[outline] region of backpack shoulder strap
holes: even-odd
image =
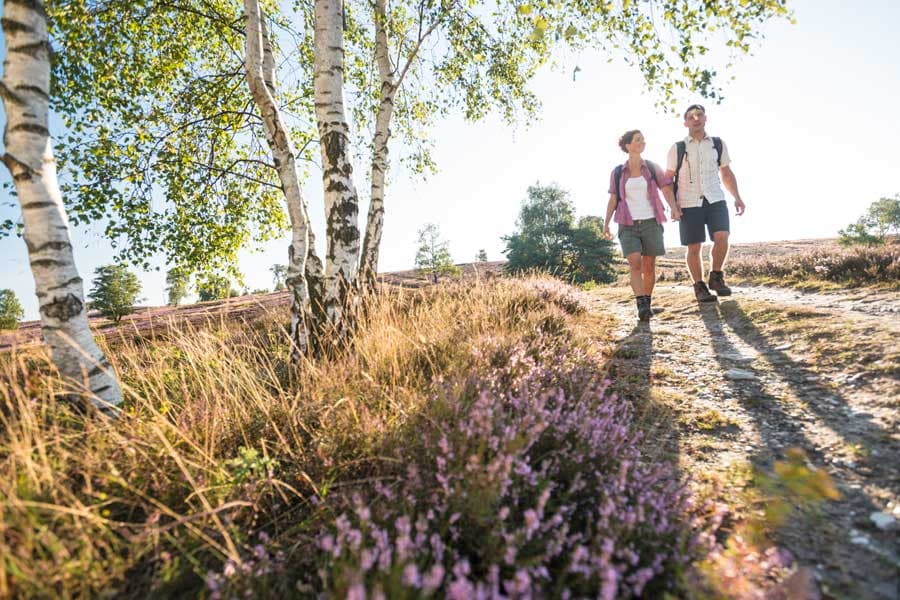
[[[714,136],[711,138],[715,149],[717,153],[717,165],[721,167],[721,160],[723,149],[723,143],[721,138]]]
[[[615,187],[616,203],[616,207],[621,200],[620,187],[621,177],[623,169],[623,165],[619,165],[615,167],[614,174]]]
[[[659,188],[659,184],[657,176],[658,167],[651,161],[647,160],[646,163],[652,179],[657,185]]]
[[[674,178],[673,187],[677,189],[678,180],[681,167],[683,163],[686,152],[686,143],[683,141],[677,141],[676,144],[676,153],[677,157]]]

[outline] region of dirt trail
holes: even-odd
[[[734,296],[717,304],[698,306],[688,285],[657,286],[653,305],[666,308],[649,326],[638,325],[631,291],[619,287],[598,289],[586,294],[590,301],[616,317],[618,347],[611,361],[619,390],[642,407],[657,407],[659,449],[674,454],[682,470],[696,482],[717,482],[721,496],[739,518],[754,508],[740,505],[750,479],[741,476],[748,464],[768,472],[790,447],[803,448],[812,464],[830,473],[843,498],[826,502],[818,518],[794,518],[774,532],[774,540],[815,572],[825,598],[897,599],[900,593],[897,522],[900,518],[900,436],[897,429],[900,399],[900,356],[897,352],[899,296],[887,294],[870,303],[866,294],[808,294],[773,288],[735,288]],[[879,528],[871,516],[883,513],[886,529]]]

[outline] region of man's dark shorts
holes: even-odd
[[[730,231],[728,209],[726,200],[710,204],[705,198],[701,206],[682,209],[682,216],[679,223],[681,245],[685,246],[706,241],[704,227],[708,231],[710,240],[712,240],[714,232],[721,231]]]

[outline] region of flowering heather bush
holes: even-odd
[[[686,517],[690,505],[670,466],[642,462],[638,435],[631,431],[629,405],[607,391],[608,381],[598,381],[589,357],[545,336],[527,347],[489,342],[479,349],[471,374],[463,382],[441,382],[431,400],[441,418],[412,423],[422,441],[401,458],[409,464],[404,476],[376,485],[374,496],[361,488],[351,504],[318,538],[325,555],[319,574],[328,595],[347,598],[443,596],[451,598],[579,597],[626,598],[657,594],[669,586],[696,549]]]
[[[900,285],[900,244],[891,244],[885,246],[823,251],[819,250],[790,256],[747,258],[732,261],[729,265],[729,272],[735,275],[750,277],[769,277],[801,282],[810,279],[823,280],[846,285],[868,285],[882,283],[893,285]]]

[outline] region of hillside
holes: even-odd
[[[173,327],[196,326],[219,320],[252,321],[272,312],[276,309],[289,306],[290,298],[287,290],[265,294],[249,295],[179,306],[136,307],[135,312],[125,317],[117,324],[95,313],[89,314],[89,321],[96,334],[104,336],[107,342],[114,343],[124,338],[141,337],[151,338],[164,335]],[[0,332],[0,353],[15,348],[21,349],[39,344],[41,340],[40,320],[22,322],[18,330]],[[413,288],[429,285],[430,281],[413,270],[383,273],[382,280],[385,285]],[[463,272],[462,277],[491,276],[501,273],[503,262],[458,264]]]
[[[289,305],[289,294],[282,291],[179,306],[138,307],[132,315],[124,317],[118,326],[97,314],[89,319],[94,331],[113,343],[124,337],[151,337],[165,334],[171,326],[190,323],[195,326],[219,319],[252,320],[277,308]],[[728,259],[734,266],[763,258],[787,258],[815,251],[833,252],[840,249],[835,239],[810,239],[786,241],[733,244]],[[7,351],[14,347],[23,348],[40,343],[40,321],[28,321],[22,323],[17,331],[0,332],[0,352]],[[873,297],[870,289],[846,296],[835,296],[831,300],[856,302],[873,310],[893,310],[900,292],[879,290]],[[666,255],[659,260],[660,281],[684,282],[688,277],[684,262],[684,248],[676,246],[669,249]],[[430,285],[429,281],[414,270],[408,270],[380,274],[387,285],[415,288]],[[463,277],[492,276],[502,273],[504,261],[458,264],[463,271]],[[773,278],[739,279],[746,283],[780,283]],[[806,285],[813,290],[821,288],[822,284]],[[625,265],[623,260],[619,269],[624,273]],[[841,286],[825,286],[833,288],[839,292]],[[811,303],[823,301],[820,297]]]

